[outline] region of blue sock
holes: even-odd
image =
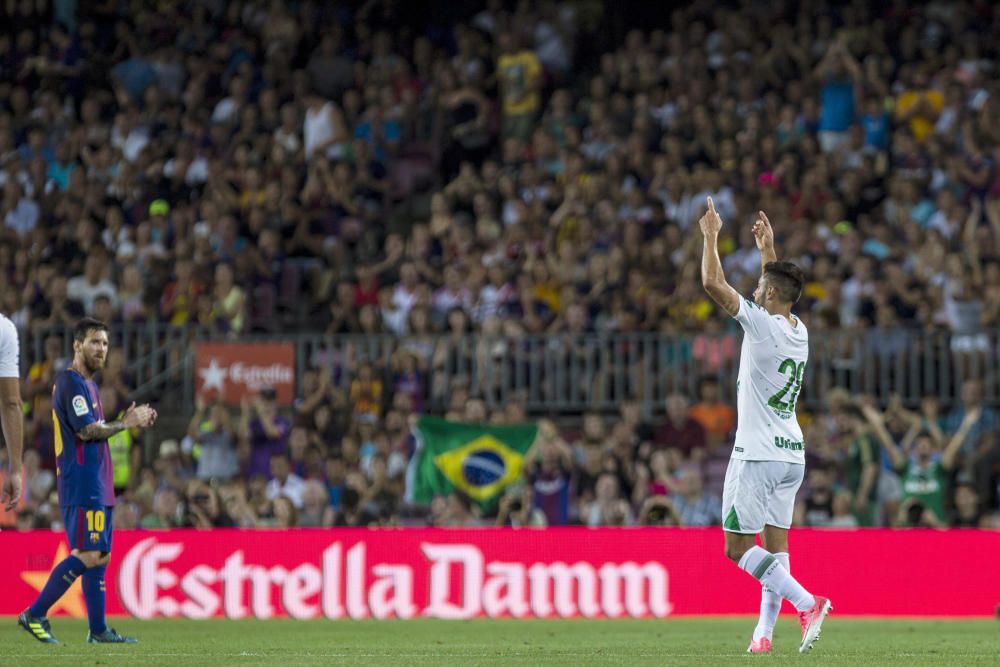
[[[83,575],[82,588],[88,612],[90,631],[95,634],[100,634],[107,629],[105,621],[105,576],[106,566],[99,566],[87,570]]]
[[[77,556],[70,555],[55,567],[43,589],[28,611],[34,617],[44,617],[49,609],[63,596],[77,578],[87,570],[85,565]]]

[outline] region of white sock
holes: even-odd
[[[772,639],[775,626],[780,613],[783,598],[765,585],[762,585],[762,594],[759,620],[753,634],[753,640],[756,641],[764,637]],[[789,557],[788,553],[779,552],[772,555],[790,573]]]
[[[766,586],[782,597],[789,600],[799,612],[809,610],[815,603],[815,598],[795,580],[773,554],[758,546],[754,546],[745,553],[739,562],[739,567],[753,576]]]

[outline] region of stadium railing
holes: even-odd
[[[361,364],[372,363],[388,384],[402,355],[411,354],[417,359],[425,388],[425,405],[432,410],[446,408],[451,393],[461,386],[493,408],[517,399],[533,412],[577,413],[586,410],[617,411],[625,399],[638,400],[647,416],[661,412],[665,397],[679,391],[696,400],[699,381],[709,375],[719,379],[723,400],[734,403],[739,354],[739,334],[730,332],[715,336],[627,333],[504,337],[462,336],[325,335],[321,333],[260,334],[232,337],[200,328],[149,323],[113,327],[111,343],[122,350],[127,374],[133,386],[132,400],[153,400],[181,411],[192,406],[196,379],[195,358],[198,342],[256,343],[282,341],[294,345],[297,391],[307,368],[328,368],[335,384],[347,389]],[[984,332],[972,337],[955,337],[948,332],[911,329],[813,331],[810,357],[800,399],[808,409],[821,406],[831,388],[843,387],[853,395],[870,394],[885,403],[896,392],[907,406],[916,407],[922,398],[934,395],[946,407],[954,402],[965,378],[983,379],[986,404],[998,405],[1000,331]],[[42,358],[46,336],[57,335],[67,358],[72,354],[72,332],[67,328],[22,334],[22,369]]]

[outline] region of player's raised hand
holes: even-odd
[[[761,209],[758,214],[752,228],[756,244],[759,250],[774,248],[774,234],[770,223],[765,213]]]
[[[704,236],[717,235],[721,229],[722,221],[715,208],[711,195],[707,199],[707,211],[699,221],[699,225]]]

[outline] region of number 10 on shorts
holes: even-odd
[[[102,532],[105,527],[105,513],[101,510],[88,510],[86,513],[88,528],[88,532]]]

